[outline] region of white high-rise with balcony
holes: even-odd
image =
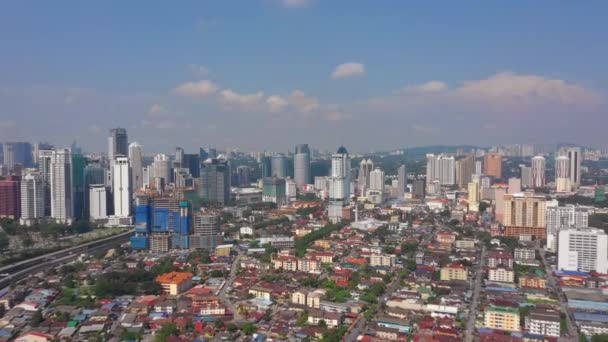
[[[39,172],[27,170],[21,181],[21,211],[20,224],[29,226],[45,216],[45,183],[42,174]]]
[[[343,218],[342,211],[343,207],[350,202],[350,161],[346,147],[341,146],[336,153],[332,155],[332,162],[331,173],[329,179],[329,197],[328,216],[332,222],[338,222]]]
[[[51,157],[50,172],[50,180],[51,216],[57,223],[71,224],[73,217],[73,198],[72,175],[71,150],[67,148],[54,150]]]
[[[588,227],[574,227],[560,230],[558,244],[558,269],[569,271],[581,271],[585,272],[594,271],[601,273],[608,273],[608,237],[604,231],[600,229]]]
[[[129,159],[124,156],[117,156],[113,164],[113,184],[114,216],[122,218],[129,217],[130,215],[131,201],[130,180]]]
[[[532,180],[534,188],[543,188],[545,185],[545,178],[546,166],[545,158],[541,156],[535,156],[532,160]]]
[[[372,190],[383,191],[384,189],[385,177],[385,173],[379,168],[377,168],[370,172],[370,184],[369,189]]]
[[[90,186],[89,193],[89,217],[91,221],[104,220],[108,218],[107,213],[107,192],[105,184],[95,184]]]
[[[547,203],[546,210],[546,224],[547,246],[547,250],[553,252],[557,252],[557,245],[558,233],[560,229],[571,227],[584,227],[588,226],[588,221],[589,211],[587,208],[573,205],[559,206],[559,202],[556,200]]]

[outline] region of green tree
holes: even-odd
[[[156,332],[155,342],[165,342],[169,336],[179,336],[179,332],[175,323],[167,323],[162,325],[160,329]]]
[[[3,251],[8,248],[10,242],[7,234],[3,232],[0,232],[0,251]]]
[[[247,335],[251,335],[257,332],[257,328],[256,327],[253,323],[248,322],[244,324],[242,328],[243,333]]]
[[[302,326],[307,323],[308,319],[308,313],[307,311],[303,311],[298,318],[296,322],[297,327],[298,326]]]
[[[327,328],[327,324],[325,320],[319,320],[318,325],[321,328]]]
[[[233,333],[237,331],[238,329],[238,327],[233,323],[229,323],[227,326],[227,331],[231,333]]]
[[[42,313],[42,312],[39,308],[32,316],[31,320],[30,321],[30,325],[33,327],[38,327],[40,324],[44,319]]]
[[[608,334],[596,334],[592,336],[591,341],[592,342],[604,342],[608,341]]]

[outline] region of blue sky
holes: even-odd
[[[549,142],[568,140],[598,146],[604,142],[598,127],[608,124],[606,110],[608,31],[604,16],[608,7],[606,2],[524,1],[500,2],[476,1],[438,2],[327,0],[226,0],[218,1],[97,1],[17,1],[0,3],[0,135],[9,139],[50,140],[61,146],[76,138],[90,149],[103,149],[108,128],[125,126],[133,137],[153,151],[171,150],[176,144],[189,148],[210,144],[224,147],[286,149],[301,141],[328,148],[342,144],[361,150],[431,144]],[[339,65],[348,63],[344,76],[337,78],[330,76]],[[177,90],[190,82],[190,92]],[[66,124],[49,129],[60,120]]]

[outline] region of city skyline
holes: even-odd
[[[0,66],[0,133],[4,140],[52,141],[59,146],[68,146],[75,138],[90,151],[104,151],[104,138],[112,127],[123,127],[149,151],[161,151],[175,145],[189,150],[206,145],[275,151],[304,142],[330,151],[343,144],[353,151],[381,150],[402,146],[527,143],[552,143],[559,139],[597,147],[603,146],[601,127],[605,125],[607,71],[593,67],[601,64],[607,48],[594,42],[603,40],[601,9],[605,3],[579,3],[550,6],[544,3],[496,6],[471,2],[439,6],[396,3],[391,7],[372,6],[364,2],[292,1],[264,0],[239,3],[239,12],[233,2],[211,3],[192,2],[142,9],[139,3],[59,6],[41,3],[34,8],[23,3],[3,4],[1,14],[4,61]],[[562,25],[566,19],[576,25]],[[378,140],[370,129],[383,137]],[[63,130],[48,130],[59,125]]]

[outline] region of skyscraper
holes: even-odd
[[[93,185],[105,185],[106,177],[106,168],[102,167],[100,163],[92,163],[85,166],[84,171],[84,187],[85,191],[84,196],[85,201],[84,206],[84,212],[86,216],[90,211],[90,187]]]
[[[398,189],[397,193],[399,198],[402,199],[406,191],[407,187],[407,175],[406,166],[402,165],[398,168],[397,173]]]
[[[176,147],[175,152],[174,159],[174,163],[175,167],[182,167],[182,163],[184,158],[184,153],[185,155],[184,149],[180,147]]]
[[[557,242],[559,229],[573,227],[588,227],[588,222],[589,212],[587,208],[573,205],[559,206],[558,200],[547,202],[546,216],[547,251],[548,250],[552,252],[557,252]]]
[[[34,224],[37,220],[42,219],[45,215],[45,186],[43,178],[40,172],[35,171],[31,169],[25,171],[24,176],[21,181],[21,213],[20,224],[28,226]]]
[[[571,190],[570,165],[570,161],[568,157],[564,155],[558,156],[555,160],[555,170],[556,172],[555,177],[556,187],[556,191],[561,193],[564,192],[570,192]]]
[[[89,210],[89,219],[93,222],[101,220],[105,220],[108,218],[107,203],[107,187],[103,184],[95,184],[90,186],[89,191],[89,198],[88,202],[90,203]]]
[[[360,192],[363,193],[369,188],[369,179],[370,173],[374,168],[374,162],[370,159],[362,159],[359,165],[357,184]]]
[[[484,175],[493,177],[498,178],[502,178],[502,157],[499,153],[493,152],[487,152],[484,157],[484,172],[483,170]]]
[[[588,227],[573,227],[559,230],[558,253],[558,269],[569,271],[581,271],[586,272],[595,271],[599,273],[608,273],[608,237],[604,231],[600,229]]]
[[[287,161],[285,156],[281,154],[275,154],[272,158],[272,176],[283,178],[287,177]]]
[[[125,156],[117,156],[114,161],[113,168],[113,192],[114,212],[114,216],[120,218],[125,218],[130,217],[131,209],[131,192],[130,183],[131,177],[129,167],[129,159]]]
[[[286,180],[284,178],[272,177],[268,177],[263,179],[263,201],[275,203],[280,206],[287,204],[286,184]]]
[[[239,165],[236,169],[236,185],[241,186],[245,186],[249,184],[250,173],[250,169],[249,166],[245,165]]]
[[[528,166],[524,165],[520,165],[521,174],[520,176],[521,180],[521,184],[523,188],[532,188],[533,186],[532,168]]]
[[[384,189],[385,177],[385,173],[380,168],[376,168],[371,172],[370,173],[370,184],[369,188],[370,190],[383,191]]]
[[[134,142],[129,145],[128,152],[128,156],[131,167],[131,182],[132,190],[135,191],[139,190],[143,188],[143,148],[138,142]]]
[[[51,163],[54,154],[54,150],[50,149],[42,149],[38,151],[37,159],[38,171],[40,172],[43,180],[44,191],[45,197],[44,201],[45,207],[45,216],[51,216],[51,185],[50,187],[51,179]]]
[[[533,188],[543,188],[545,185],[545,158],[541,156],[536,156],[532,158],[532,172]]]
[[[222,206],[227,205],[230,199],[230,167],[228,161],[222,158],[210,158],[203,162],[201,166],[201,183],[200,194],[202,198],[210,204]]]
[[[11,170],[18,164],[24,167],[33,167],[32,156],[32,145],[28,142],[5,142],[2,147],[3,147],[3,164]]]
[[[162,179],[162,184],[169,184],[170,180],[170,164],[169,157],[165,154],[156,154],[152,165],[153,173],[153,179]],[[159,190],[164,190],[162,189],[156,189]]]
[[[198,154],[184,154],[183,161],[182,160],[183,167],[188,169],[190,173],[190,175],[194,178],[199,178],[200,176],[200,160],[201,160]]]
[[[455,167],[455,160],[453,156],[437,155],[431,154],[427,154],[427,168],[426,172],[427,178],[427,192],[431,193],[434,191],[430,191],[429,185],[435,183],[433,182],[438,181],[441,186],[445,185],[449,186],[455,184],[455,176],[456,172]]]
[[[456,161],[455,164],[456,182],[459,188],[465,188],[470,181],[472,180],[472,176],[475,172],[475,158],[474,154],[470,154],[465,157],[461,159]]]
[[[200,249],[213,250],[219,245],[224,241],[220,232],[220,218],[219,214],[212,212],[199,212],[194,215],[194,223],[193,232],[190,238],[190,247],[194,249]]]
[[[504,195],[504,216],[503,223],[505,227],[505,235],[513,237],[530,237],[543,240],[546,236],[546,218],[545,214],[546,204],[546,200],[544,196],[536,195],[532,192],[523,192],[525,193],[507,194]]]
[[[85,157],[80,154],[76,154],[72,153],[72,177],[73,199],[73,206],[74,208],[73,215],[75,219],[81,219],[86,216],[85,209],[85,199],[86,191],[85,193],[84,171],[87,161]]]
[[[271,177],[272,175],[272,166],[271,157],[263,155],[260,160],[260,178],[264,178]]]
[[[468,185],[468,200],[469,210],[472,211],[477,212],[479,209],[479,195],[480,189],[479,185],[481,185],[477,182],[469,182]]]
[[[569,171],[571,187],[575,188],[579,188],[581,181],[580,167],[581,169],[581,160],[582,156],[580,147],[571,147],[566,150],[567,157],[569,158],[570,171]]]
[[[341,146],[336,153],[332,155],[332,166],[329,178],[329,199],[328,214],[330,221],[335,222],[341,221],[343,216],[343,207],[350,202],[350,161],[348,153],[345,147]]]
[[[58,223],[70,224],[73,219],[73,198],[71,153],[70,149],[64,148],[53,151],[50,168],[50,177],[51,217]]]
[[[296,146],[294,160],[294,179],[298,188],[302,188],[307,185],[311,183],[311,175],[310,154],[310,150],[308,144],[301,144]]]
[[[128,156],[128,138],[126,129],[122,128],[115,128],[110,130],[110,136],[108,139],[108,158],[111,162],[117,155]]]
[[[20,176],[10,176],[4,180],[0,180],[0,218],[10,218],[16,220],[20,218],[21,214],[21,205]]]

